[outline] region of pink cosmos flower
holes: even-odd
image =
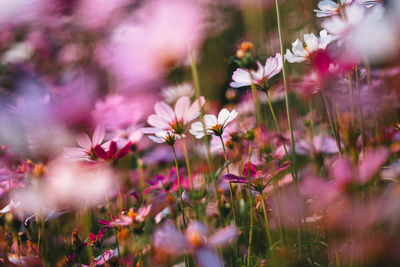
[[[153,133],[158,132],[161,130],[173,130],[176,134],[180,135],[184,133],[187,124],[191,121],[197,118],[200,114],[200,107],[204,105],[205,101],[204,97],[200,97],[200,99],[196,100],[191,104],[190,98],[186,96],[182,96],[177,100],[173,110],[169,105],[162,101],[156,103],[154,108],[156,113],[148,117],[148,123],[154,128],[143,128],[143,133]]]
[[[269,80],[281,72],[282,66],[282,58],[280,53],[277,53],[275,57],[269,57],[266,61],[264,66],[257,60],[257,71],[252,70],[248,70],[240,68],[235,71],[232,76],[233,82],[230,83],[230,87],[237,88],[245,86],[249,86],[253,83],[263,88],[266,86]]]
[[[80,134],[76,139],[76,141],[80,147],[76,147],[64,148],[64,158],[72,160],[78,160],[93,161],[95,157],[94,148],[102,143],[105,135],[105,131],[103,126],[100,125],[96,127],[91,140],[86,133]]]
[[[213,248],[219,247],[229,242],[238,236],[238,231],[236,226],[231,226],[218,230],[217,232],[210,236],[207,228],[203,223],[195,221],[190,222],[184,234],[179,231],[173,224],[171,221],[167,221],[159,228],[155,232],[153,236],[153,242],[155,249],[167,254],[177,256],[186,253],[194,253],[197,264],[201,267],[221,267],[225,264],[223,262]]]

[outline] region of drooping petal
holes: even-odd
[[[288,62],[293,63],[300,63],[306,60],[304,59],[306,58],[298,56],[294,55],[291,51],[287,49],[285,56],[285,58]]]
[[[238,88],[240,87],[247,86],[251,85],[251,80],[249,72],[246,70],[239,68],[233,73],[232,78],[233,82],[230,83],[230,86],[234,88]]]
[[[117,143],[115,141],[111,141],[109,145],[109,148],[107,152],[107,158],[109,159],[116,153],[117,149]]]
[[[298,39],[296,41],[292,43],[292,50],[294,55],[301,57],[306,57],[308,53],[307,52],[304,47],[302,42]]]

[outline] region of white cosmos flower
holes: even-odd
[[[150,139],[157,143],[164,143],[170,145],[174,145],[175,141],[181,137],[182,136],[176,134],[172,131],[169,131],[163,130],[158,132],[157,132],[152,135],[149,136]],[[182,135],[183,138],[185,136],[183,135]]]
[[[335,1],[331,0],[323,0],[318,3],[318,8],[320,9],[314,9],[314,12],[316,12],[316,16],[319,17],[328,17],[334,15],[336,15],[340,13],[340,8],[339,4]],[[341,0],[341,3],[342,7],[346,6],[352,3],[354,1],[352,0]]]
[[[232,76],[233,82],[230,83],[230,87],[237,88],[245,86],[249,86],[253,83],[263,87],[268,80],[276,75],[281,72],[282,66],[282,58],[280,53],[277,53],[275,57],[269,57],[266,61],[264,66],[257,60],[257,67],[258,65],[257,71],[251,70],[251,77],[249,71],[245,69],[239,68],[234,72]]]
[[[285,57],[288,62],[293,63],[298,63],[306,61],[310,61],[312,53],[321,50],[325,50],[328,44],[332,42],[336,38],[328,34],[326,30],[322,30],[320,33],[320,37],[315,36],[313,33],[304,35],[304,42],[306,43],[306,47],[304,47],[302,42],[298,39],[292,43],[292,52],[288,49],[287,49]]]
[[[205,135],[210,135],[214,134],[218,136],[222,135],[224,128],[232,121],[236,118],[238,114],[236,110],[232,110],[231,112],[225,108],[218,113],[218,118],[214,115],[210,115],[208,114],[204,116],[204,125],[200,122],[193,123],[190,132],[193,135],[198,139],[202,138]]]
[[[182,96],[193,97],[195,93],[193,85],[190,83],[184,83],[177,85],[173,86],[169,86],[162,89],[161,94],[165,101],[170,104],[173,103]]]

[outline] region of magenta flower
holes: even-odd
[[[104,160],[117,160],[127,155],[132,145],[132,141],[124,142],[120,142],[112,140],[102,145],[97,144],[94,150],[94,151],[98,157]],[[108,149],[107,151],[105,150]]]
[[[269,183],[272,178],[276,176],[280,173],[285,170],[290,166],[290,162],[286,161],[280,165],[275,164],[275,167],[272,171],[268,168],[263,171],[264,172],[259,172],[254,164],[246,162],[243,172],[243,176],[239,176],[232,174],[226,174],[223,178],[228,182],[233,183],[244,184],[248,184],[248,175],[250,175],[251,185],[252,189],[258,192],[262,192]]]
[[[175,256],[178,256],[185,253],[193,253],[197,263],[200,267],[219,267],[224,265],[222,260],[215,251],[214,248],[221,247],[234,239],[239,235],[236,226],[229,226],[219,230],[210,236],[207,228],[202,222],[193,221],[189,224],[184,234],[179,231],[173,224],[171,221],[167,221],[159,228],[155,232],[153,236],[153,242],[155,249],[167,254]]]

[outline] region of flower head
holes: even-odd
[[[176,140],[180,138],[181,136],[176,134],[172,131],[168,131],[162,130],[158,132],[157,131],[154,135],[150,135],[149,138],[155,142],[158,143],[164,143],[172,146],[173,145],[174,145]]]
[[[298,63],[306,61],[309,62],[312,60],[314,54],[318,51],[326,49],[327,45],[335,39],[333,36],[328,34],[326,30],[322,30],[320,33],[320,37],[315,36],[313,33],[304,35],[304,40],[306,44],[306,47],[304,47],[302,42],[298,39],[292,43],[292,53],[288,48],[285,57],[285,59],[291,63]]]
[[[235,71],[232,76],[233,82],[230,83],[230,87],[237,88],[245,86],[249,86],[252,84],[256,84],[262,88],[266,86],[269,80],[275,76],[281,71],[282,67],[282,61],[281,54],[277,53],[275,57],[269,57],[266,61],[264,66],[257,60],[257,71],[252,70],[248,70],[240,68]]]
[[[172,131],[180,136],[185,130],[187,123],[197,118],[200,114],[200,107],[204,105],[205,101],[203,97],[195,101],[191,104],[190,98],[186,96],[182,96],[177,101],[175,105],[173,110],[169,105],[162,101],[156,103],[154,108],[156,113],[148,117],[148,123],[154,127],[147,128],[143,128],[143,133],[155,133],[161,130],[165,130]]]
[[[97,145],[101,145],[104,139],[105,133],[104,127],[99,125],[95,130],[91,140],[88,135],[84,133],[80,134],[76,139],[76,141],[80,147],[76,147],[64,148],[64,155],[67,159],[80,160],[91,161],[95,158],[94,149]]]
[[[204,116],[204,125],[200,122],[193,123],[190,132],[193,135],[198,139],[202,138],[205,135],[211,135],[213,134],[217,136],[221,136],[226,126],[237,117],[238,114],[236,110],[233,110],[230,112],[225,108],[218,113],[218,118],[214,115],[210,115],[208,114]]]
[[[316,16],[319,17],[327,17],[335,15],[338,15],[340,12],[340,8],[339,4],[335,1],[331,0],[323,0],[318,3],[318,8],[320,9],[314,9],[314,12],[316,12]],[[341,0],[341,3],[342,7],[350,4],[354,1],[352,0]]]

